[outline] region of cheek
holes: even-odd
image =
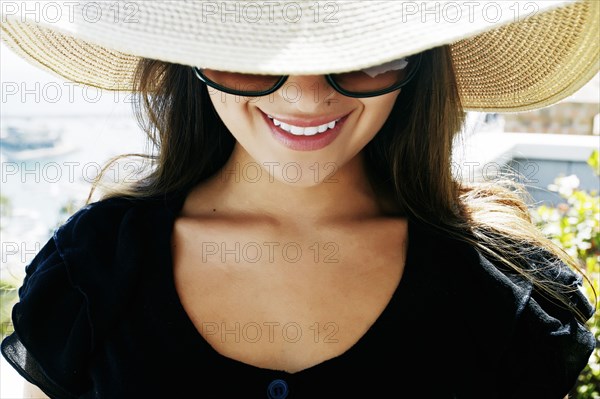
[[[360,120],[362,130],[368,132],[366,138],[369,140],[373,138],[385,123],[389,116],[394,106],[396,100],[400,92],[393,92],[382,96],[363,99],[361,101],[363,105],[363,111]]]
[[[248,130],[249,119],[247,101],[232,95],[216,91],[215,93],[209,93],[211,101],[217,113],[230,132],[236,136],[239,132],[243,132]]]
[[[365,110],[368,111],[372,118],[380,120],[383,122],[385,122],[394,106],[396,99],[398,98],[399,92],[393,92],[382,96],[371,98],[364,99],[363,103],[365,104]]]

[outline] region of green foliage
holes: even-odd
[[[17,300],[18,281],[12,276],[11,276],[7,270],[3,268],[1,272],[0,285],[0,338],[4,338],[6,334],[12,332],[11,313],[12,307]],[[0,194],[0,218],[4,219],[11,216],[12,212],[11,200],[6,196]],[[0,223],[0,230],[2,230],[2,223]]]
[[[0,335],[2,339],[8,334],[12,332],[11,312],[13,306],[17,301],[18,297],[17,284],[11,280],[3,278],[0,282],[0,304],[3,306],[0,306]]]
[[[600,175],[600,162],[599,151],[595,150],[592,154],[588,160],[588,164],[593,168],[594,172],[597,176]]]
[[[600,198],[597,190],[589,191],[579,190],[579,179],[575,175],[557,177],[554,184],[548,188],[559,193],[566,202],[553,207],[543,205],[534,210],[532,217],[544,233],[573,257],[579,261],[581,269],[591,284],[585,284],[585,291],[592,304],[597,302],[596,296],[600,291]],[[570,397],[578,399],[600,399],[600,312],[596,312],[594,316],[587,322],[588,326],[595,336],[597,344],[588,364],[579,377],[577,384],[573,390]],[[597,176],[599,172],[599,153],[596,149],[588,159],[588,163],[592,168]]]
[[[11,204],[9,198],[3,195],[0,195],[0,215],[3,216],[10,216],[11,214]]]
[[[10,217],[12,213],[12,207],[9,198],[3,195],[0,195],[0,218],[3,219],[7,217]],[[0,223],[0,230],[2,230],[2,223]]]

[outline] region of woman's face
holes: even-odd
[[[322,74],[307,76],[290,76],[284,85],[274,93],[261,97],[243,97],[232,95],[210,88],[208,90],[213,105],[226,126],[238,142],[235,150],[247,162],[254,163],[248,173],[256,175],[256,167],[260,166],[275,179],[285,183],[300,186],[312,186],[320,183],[349,163],[376,134],[385,122],[399,93],[399,90],[381,96],[366,98],[353,98],[344,96],[330,87]],[[235,167],[247,168],[247,164]]]

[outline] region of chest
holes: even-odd
[[[342,354],[355,344],[384,311],[399,283],[403,272],[407,248],[407,224],[401,220],[367,224],[357,229],[337,229],[309,234],[295,234],[258,228],[246,229],[225,225],[215,221],[199,223],[193,220],[179,219],[175,222],[172,238],[173,270],[176,289],[183,307],[201,336],[221,355],[255,366],[296,372]]]

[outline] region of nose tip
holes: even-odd
[[[284,100],[294,105],[299,109],[309,111],[313,110],[325,102],[330,101],[332,96],[335,96],[336,92],[327,81],[324,75],[290,75],[284,85],[279,91]]]

